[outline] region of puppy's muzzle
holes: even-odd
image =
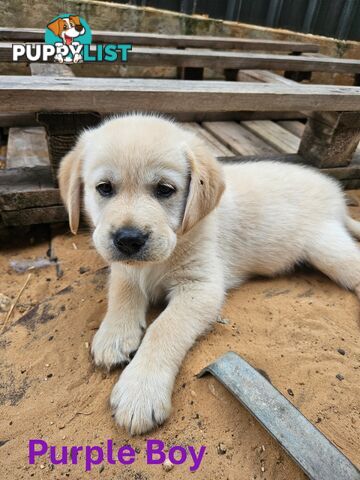
[[[113,236],[113,242],[116,248],[124,255],[129,257],[139,252],[143,247],[148,239],[149,235],[144,233],[137,229],[133,228],[123,228],[116,231]]]

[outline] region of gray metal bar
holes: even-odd
[[[346,0],[340,17],[336,34],[336,38],[341,39],[347,39],[350,30],[353,17],[354,10],[356,6],[356,0]]]
[[[310,33],[316,20],[318,13],[320,5],[320,0],[309,0],[308,6],[306,12],[303,25],[303,31],[306,33]]]
[[[201,371],[197,376],[201,377],[208,372],[215,376],[250,412],[280,444],[310,478],[312,480],[360,480],[360,471],[315,427],[276,389],[255,369],[239,356],[233,352],[229,352]]]

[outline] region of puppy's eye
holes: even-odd
[[[63,29],[65,30],[69,29],[68,28],[67,24],[64,24]]]
[[[170,184],[160,183],[156,186],[155,192],[156,196],[161,198],[165,198],[169,197],[176,192],[176,188]]]
[[[100,195],[104,197],[108,197],[112,195],[113,193],[113,187],[110,181],[105,181],[98,184],[97,183],[96,189],[99,193]]]

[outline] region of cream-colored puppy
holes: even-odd
[[[179,125],[155,116],[132,115],[108,120],[99,127],[82,133],[74,149],[61,162],[59,177],[61,195],[68,210],[71,229],[75,234],[79,223],[81,185],[83,185],[85,209],[94,227],[93,240],[98,251],[111,265],[108,311],[93,341],[92,351],[96,364],[109,368],[127,361],[137,352],[116,383],[111,396],[116,421],[134,434],[146,432],[164,421],[170,413],[172,391],[176,375],[187,351],[216,318],[221,308],[226,290],[238,286],[253,274],[272,275],[287,271],[300,262],[309,262],[340,284],[360,293],[360,250],[350,234],[360,237],[360,225],[349,217],[340,188],[334,181],[310,168],[268,161],[221,166],[206,150],[200,140]],[[145,315],[149,303],[164,298],[168,301],[167,307],[142,335],[146,326]]]

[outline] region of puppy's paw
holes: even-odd
[[[149,374],[146,370],[134,365],[131,363],[126,367],[112,391],[110,402],[113,410],[116,422],[127,430],[132,435],[142,434],[149,431],[163,423],[169,416],[171,409],[171,403],[172,383],[162,372],[152,373]]]
[[[135,325],[119,327],[110,326],[104,321],[95,335],[93,339],[91,351],[96,365],[105,367],[110,370],[114,366],[129,362],[131,358],[131,354],[138,349],[141,339],[143,331],[140,325]]]

